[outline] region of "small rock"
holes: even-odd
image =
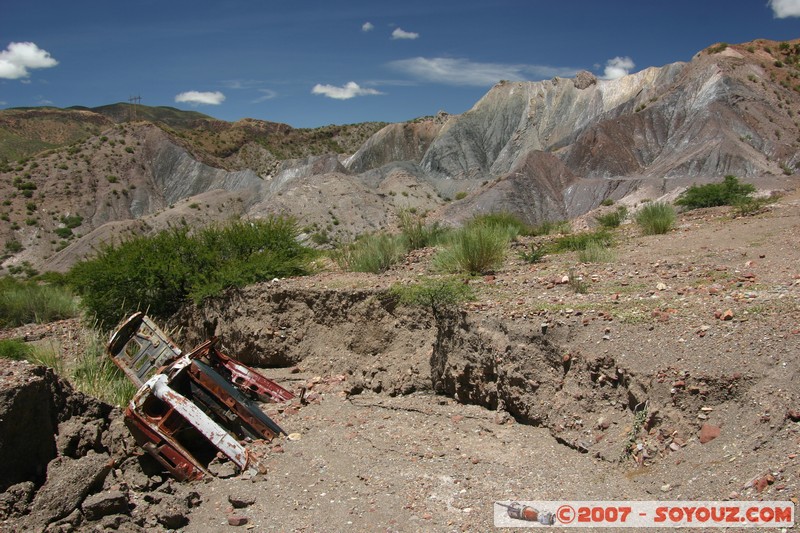
[[[704,423],[701,428],[699,438],[701,444],[707,443],[713,440],[719,436],[721,432],[721,428],[712,424]]]
[[[730,309],[726,309],[721,315],[721,320],[725,321],[729,321],[733,319],[734,315],[733,311]]]
[[[228,524],[232,526],[241,526],[247,524],[248,520],[248,518],[243,516],[233,515],[228,517]]]
[[[494,418],[494,423],[498,425],[502,425],[506,423],[510,420],[510,416],[507,412],[503,411],[499,411],[495,413]]]
[[[670,484],[665,484],[660,487],[660,490],[663,492],[669,492],[671,489],[672,488]]]
[[[667,285],[662,282],[660,282],[656,285],[656,289],[660,291],[664,291],[667,290]]]
[[[250,496],[236,495],[229,495],[228,498],[229,503],[232,505],[234,509],[239,509],[247,507],[255,503],[255,498]]]
[[[215,460],[208,464],[208,471],[216,477],[223,479],[230,478],[236,476],[237,472],[235,464],[232,462],[228,461],[221,463]]]
[[[786,415],[787,418],[794,422],[799,422],[800,420],[800,410],[788,409]]]
[[[423,512],[422,518],[425,520],[430,520],[434,517],[433,516],[430,512],[425,512],[424,514]]]
[[[302,435],[299,433],[298,433],[294,432],[296,433],[291,433],[287,436],[288,440],[293,441],[297,441],[302,439]]]
[[[120,491],[113,490],[92,495],[85,500],[82,505],[82,509],[87,519],[91,521],[98,520],[104,516],[120,514],[127,514],[129,509],[127,496]]]

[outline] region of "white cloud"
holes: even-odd
[[[175,102],[182,103],[188,103],[194,105],[219,105],[226,99],[223,93],[218,91],[212,92],[188,91],[176,95]]]
[[[769,4],[773,11],[775,18],[800,17],[800,0],[770,0]]]
[[[279,94],[277,92],[270,89],[258,89],[258,93],[259,92],[263,94],[261,96],[252,101],[252,103],[260,103],[272,99],[276,98]]]
[[[374,25],[370,22],[365,22],[362,26],[362,31],[364,32],[368,32],[373,30],[374,29]]]
[[[0,52],[0,78],[7,79],[14,79],[27,78],[30,74],[28,69],[49,68],[58,65],[58,61],[51,57],[50,53],[45,50],[39,48],[35,43],[29,42],[11,42],[6,49]]]
[[[602,78],[613,80],[628,75],[635,66],[633,60],[629,57],[621,57],[619,56],[607,61]]]
[[[568,77],[574,76],[577,69],[537,65],[490,63],[477,63],[466,59],[450,58],[430,58],[419,57],[390,62],[389,66],[394,69],[408,74],[423,81],[453,85],[482,86],[490,86],[502,80],[520,81],[530,78],[545,79],[557,76]]]
[[[377,90],[360,87],[357,83],[350,81],[342,87],[338,87],[330,85],[326,85],[318,84],[313,87],[312,92],[314,94],[319,94],[330,98],[344,100],[353,98],[357,96],[376,95],[384,94]]]
[[[411,32],[406,31],[398,27],[392,33],[392,39],[397,40],[401,39],[412,40],[419,38],[419,33]]]

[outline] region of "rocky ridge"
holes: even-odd
[[[345,240],[369,231],[394,227],[397,210],[412,208],[452,225],[480,212],[509,211],[532,223],[581,216],[607,198],[634,203],[638,197],[661,198],[694,182],[713,181],[729,173],[768,190],[770,178],[794,174],[798,151],[800,99],[792,86],[798,41],[782,43],[760,40],[739,45],[709,47],[687,62],[655,67],[615,80],[601,80],[584,71],[573,79],[556,78],[539,82],[499,82],[470,110],[460,115],[440,115],[386,127],[369,137],[369,127],[306,135],[320,151],[299,159],[285,159],[284,147],[295,146],[296,133],[287,126],[249,121],[229,125],[209,118],[168,116],[162,124],[122,123],[65,150],[39,156],[5,171],[0,186],[12,201],[4,207],[0,231],[9,252],[4,268],[18,268],[26,262],[34,268],[64,270],[115,234],[156,231],[175,221],[206,224],[239,216],[261,217],[276,213],[293,215],[317,242]],[[63,220],[76,214],[84,219],[81,226],[67,233]],[[325,142],[339,146],[334,154]]]

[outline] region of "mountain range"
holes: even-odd
[[[729,173],[767,190],[782,186],[784,178],[795,175],[800,158],[800,40],[781,42],[759,40],[738,45],[716,44],[697,53],[690,61],[654,67],[614,80],[599,79],[590,73],[538,82],[500,81],[467,112],[453,116],[444,112],[403,123],[368,123],[308,129],[251,119],[228,123],[202,114],[163,107],[117,104],[95,108],[23,108],[0,110],[0,238],[3,242],[5,271],[27,269],[64,271],[102,244],[132,235],[156,231],[174,224],[204,225],[234,218],[289,214],[297,218],[307,239],[319,245],[351,239],[366,232],[395,228],[399,211],[409,209],[448,224],[458,224],[478,213],[511,212],[530,224],[583,216],[608,199],[634,207],[645,199],[670,199],[689,184],[719,180]]]

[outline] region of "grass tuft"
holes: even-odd
[[[332,253],[332,257],[343,270],[357,272],[383,273],[401,260],[407,252],[403,236],[379,233],[366,236],[342,247]]]
[[[30,323],[44,323],[79,316],[79,310],[74,297],[68,289],[56,285],[40,284],[33,281],[21,281],[11,277],[0,278],[0,327],[14,327]]]
[[[615,228],[620,226],[622,222],[626,219],[628,212],[627,208],[624,206],[620,206],[614,211],[604,215],[597,216],[595,218],[602,228],[610,229]]]
[[[635,219],[645,235],[653,235],[664,234],[670,231],[674,225],[676,218],[676,214],[674,208],[669,204],[657,202],[658,203],[650,203],[643,207],[636,215]]]
[[[456,231],[449,238],[444,249],[437,254],[434,259],[434,266],[441,271],[454,273],[459,272],[474,274],[481,274],[492,270],[501,265],[505,257],[510,239],[510,233],[508,227],[498,226],[478,223],[471,224]]]
[[[109,404],[121,407],[127,404],[136,392],[136,388],[106,354],[103,342],[98,332],[93,331],[89,334],[86,351],[78,360],[76,365],[71,374],[71,380],[75,388],[80,391],[95,397]]]

